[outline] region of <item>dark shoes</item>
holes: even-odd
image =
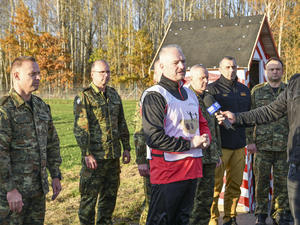
[[[286,210],[288,211],[284,211],[284,215],[283,216],[284,220],[289,221],[289,222],[293,220],[293,217],[290,210]]]
[[[231,219],[227,222],[222,225],[238,225],[236,222],[236,218],[235,217],[231,217],[233,218],[229,218]]]
[[[279,225],[289,225],[289,221],[288,223],[284,218],[284,215],[279,213],[277,213],[275,217],[274,219],[273,217],[273,220],[274,224]]]
[[[256,225],[266,225],[266,221],[267,215],[263,214],[258,214],[257,217],[255,224]]]

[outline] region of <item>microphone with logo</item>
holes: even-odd
[[[210,95],[208,95],[204,97],[203,101],[205,105],[207,108],[207,110],[209,113],[211,115],[217,112],[219,114],[220,114],[219,110],[221,107],[221,105]],[[228,120],[226,117],[225,120],[223,122],[224,127],[228,130],[229,129],[235,129],[232,126],[232,125]]]

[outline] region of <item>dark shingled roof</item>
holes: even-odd
[[[260,37],[263,43],[265,51],[271,57],[278,57],[277,50],[265,15],[259,15],[258,16],[240,17],[192,21],[176,22],[172,22],[156,54],[155,59],[158,59],[158,53],[162,47],[172,44],[180,45],[186,58],[187,65],[187,69],[196,64],[202,64],[208,68],[219,68],[219,61],[225,56],[231,56],[235,58],[239,67],[245,68],[249,68],[251,63],[256,45],[259,37]],[[151,69],[153,69],[153,65],[151,65]]]

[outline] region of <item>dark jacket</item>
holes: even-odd
[[[232,112],[242,112],[250,110],[251,106],[251,94],[249,88],[236,80],[232,81],[227,79],[222,75],[219,79],[209,85],[208,88],[209,93],[211,93],[215,99],[221,106],[220,110],[224,111],[228,110]],[[246,137],[244,128],[235,129],[235,130],[231,129],[227,130],[224,126],[220,126],[221,142],[222,148],[225,148],[235,150],[244,147],[246,144]]]
[[[289,122],[289,134],[287,147],[288,157],[288,162],[293,163],[300,164],[300,118],[299,114],[300,98],[300,74],[295,74],[290,80],[287,88],[279,95],[275,101],[268,105],[263,107],[258,108],[249,112],[247,112],[236,114],[236,121],[235,126],[238,127],[250,125],[253,126],[267,123],[278,120],[287,114]]]
[[[179,152],[186,151],[190,150],[190,141],[185,139],[182,137],[177,138],[166,135],[164,129],[164,123],[165,111],[167,103],[164,97],[160,93],[156,92],[148,92],[145,96],[143,100],[142,111],[142,117],[145,136],[146,142],[149,147],[152,148],[164,151]],[[164,76],[162,76],[161,81],[157,84],[163,87],[174,96],[174,97],[183,101],[187,99],[188,97],[187,93],[184,88],[182,88],[183,83],[170,80]],[[200,130],[200,134],[205,133],[210,134],[209,129],[207,125],[207,121],[203,118],[205,125],[203,125],[203,129]],[[199,117],[199,121],[201,121],[202,115],[202,113]]]

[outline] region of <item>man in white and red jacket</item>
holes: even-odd
[[[183,87],[183,82],[186,72],[186,65],[185,58],[180,47],[176,45],[170,45],[163,48],[159,53],[160,65],[163,75],[160,82],[156,85],[146,90],[141,98],[142,104],[142,114],[144,130],[146,142],[150,149],[148,156],[150,160],[151,199],[147,222],[148,225],[159,224],[181,225],[188,224],[190,211],[192,206],[196,188],[197,178],[202,177],[202,149],[209,146],[211,137],[207,122],[202,115],[196,95],[190,89]]]

